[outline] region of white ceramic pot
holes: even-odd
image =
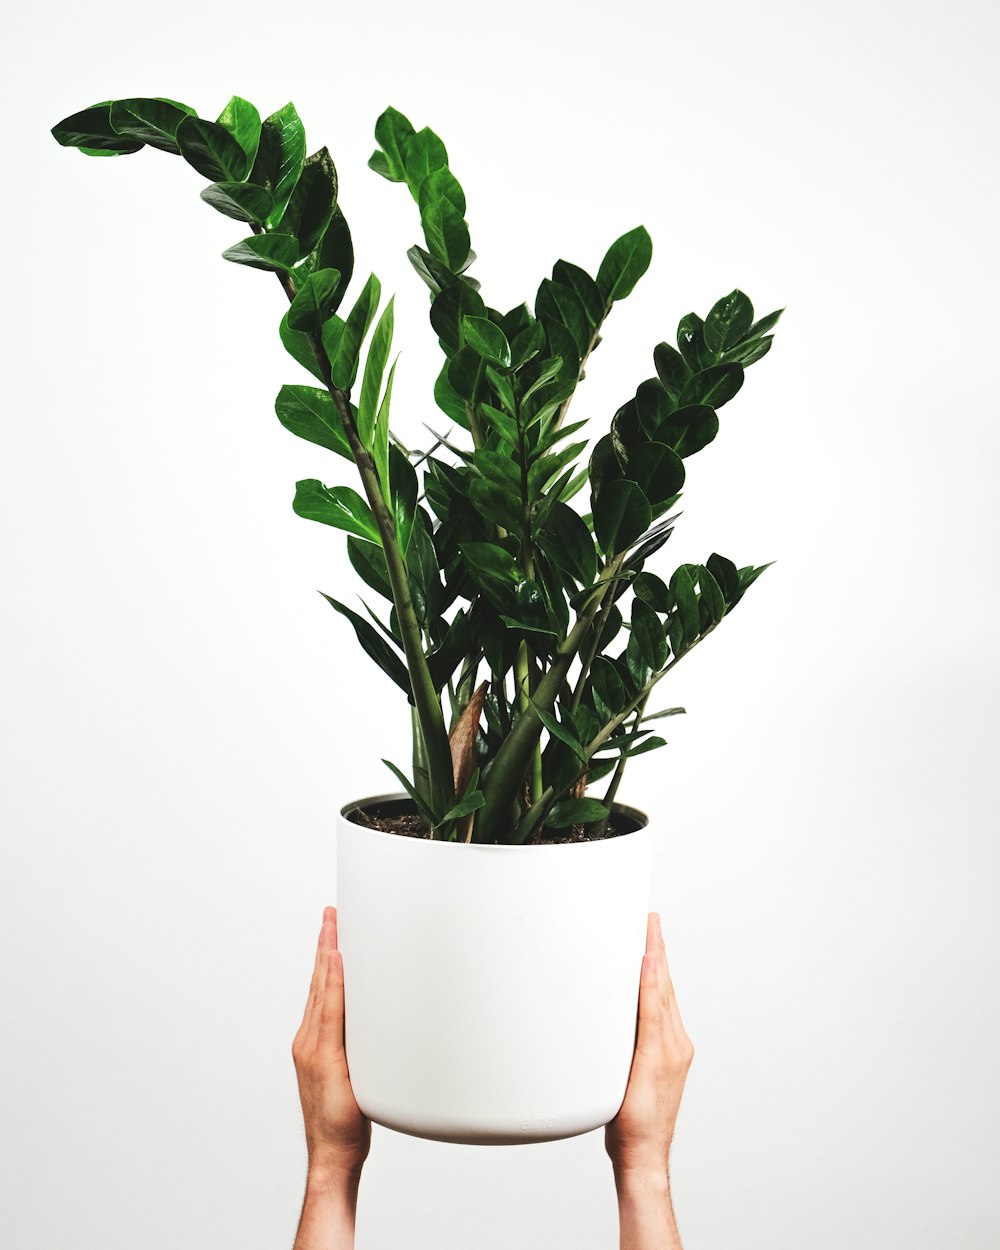
[[[390,795],[347,805],[338,819],[337,854],[338,929],[345,974],[346,1050],[352,1084],[361,1109],[376,1123],[414,1136],[467,1144],[513,1144],[565,1139],[600,1127],[617,1113],[625,1094],[635,1042],[639,980],[650,904],[651,832],[642,813],[616,805],[616,811],[636,826],[632,832],[591,842],[520,846],[436,841],[370,829],[350,821],[346,814],[363,806],[405,804],[405,796]]]

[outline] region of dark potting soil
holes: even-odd
[[[406,800],[394,800],[386,803],[363,808],[356,808],[347,813],[348,819],[362,826],[410,837],[426,837],[426,829],[420,817]],[[527,845],[550,845],[608,839],[631,831],[631,822],[622,819],[621,827],[614,827],[614,813],[609,828],[603,833],[588,832],[585,826],[576,825],[557,831],[545,828],[528,840]]]

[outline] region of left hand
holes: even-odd
[[[312,981],[303,1019],[292,1046],[305,1126],[310,1172],[358,1177],[370,1149],[371,1122],[360,1110],[351,1087],[344,1043],[344,988],[343,959],[337,945],[337,915],[335,907],[326,907],[318,943]]]

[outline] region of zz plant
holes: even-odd
[[[664,341],[653,349],[654,373],[625,398],[585,460],[584,421],[568,420],[574,396],[615,304],[627,297],[651,261],[651,238],[640,226],[613,242],[594,275],[561,259],[528,303],[504,313],[487,305],[474,276],[465,198],[440,137],[389,107],[376,122],[372,170],[406,187],[417,204],[424,241],[407,254],[430,293],[430,320],[444,358],[433,397],[462,435],[436,434],[430,450],[418,454],[399,443],[391,428],[393,300],[383,305],[374,273],[346,305],[354,268],[351,234],[338,201],[338,174],[326,147],[307,155],[304,127],[291,103],[263,120],[250,102],[234,96],[214,122],[168,99],[125,99],[97,104],[63,120],[51,131],[59,143],[96,157],[131,154],[146,146],[180,157],[207,181],[200,198],[250,230],[223,257],[276,275],[288,301],[278,329],[285,348],[316,383],[283,385],[276,399],[277,418],[291,432],[354,464],[362,489],[310,479],[297,482],[293,508],[301,516],[346,531],[349,560],[364,583],[389,609],[356,611],[331,596],[323,597],[351,623],[362,648],[403,691],[411,706],[413,751],[410,777],[387,762],[407,790],[430,838],[522,843],[584,825],[584,837],[605,835],[627,760],[666,745],[650,726],[682,708],[649,708],[660,681],[732,611],[767,565],[741,567],[719,554],[677,567],[666,581],[645,566],[672,534],[688,459],[716,438],[720,409],[741,390],[746,368],[767,354],[780,310],[756,320],[750,300],[738,289],[718,301],[703,318],[691,312],[679,322],[676,346]],[[606,778],[599,799],[584,792]],[[573,506],[582,491],[590,512]]]

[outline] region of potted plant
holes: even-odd
[[[391,426],[393,310],[373,273],[345,303],[355,269],[351,234],[340,206],[336,168],[326,147],[308,156],[303,126],[291,103],[263,120],[249,102],[234,96],[214,122],[168,99],[125,99],[93,105],[52,128],[57,141],[92,156],[116,156],[150,147],[179,156],[206,180],[200,197],[247,231],[224,258],[275,275],[288,301],[278,328],[283,345],[312,378],[281,387],[275,409],[283,426],[352,465],[324,461],[323,478],[298,481],[293,502],[297,514],[346,532],[349,560],[381,610],[323,595],[410,704],[413,750],[407,770],[386,761],[405,792],[344,803],[338,823],[338,910],[345,979],[348,1060],[359,1105],[374,1121],[417,1135],[458,1142],[531,1142],[566,1137],[601,1126],[618,1111],[628,1080],[648,904],[651,824],[617,799],[627,760],[663,746],[656,722],[684,709],[651,704],[660,681],[732,611],[766,566],[739,566],[719,554],[677,567],[665,580],[646,566],[672,535],[688,460],[717,436],[720,410],[741,389],[746,368],[768,352],[780,310],[756,320],[750,300],[737,289],[653,349],[654,375],[631,387],[590,450],[572,401],[615,304],[627,297],[650,263],[652,242],[642,226],[613,242],[594,274],[560,259],[533,300],[504,313],[489,306],[474,275],[465,197],[440,138],[390,107],[378,120],[371,169],[408,189],[418,207],[424,242],[407,253],[430,293],[430,321],[444,358],[433,396],[453,425],[420,454],[402,445]]]

